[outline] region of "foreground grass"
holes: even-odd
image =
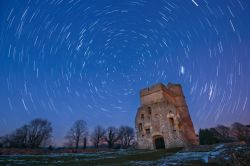
[[[150,165],[167,166],[171,165],[186,166],[232,166],[250,166],[250,144],[227,143],[229,144],[220,144],[209,147],[205,146],[197,146],[190,149],[185,149],[180,151],[180,149],[164,150],[111,150],[91,152],[77,153],[62,153],[58,154],[36,155],[0,155],[0,166],[11,165],[23,165],[28,166],[53,165],[71,165],[75,166],[82,165],[86,166],[97,165],[105,165],[138,166]]]
[[[121,150],[115,151],[105,151],[94,153],[67,154],[51,155],[20,155],[4,156],[0,156],[0,165],[56,165],[132,165],[136,165],[152,164],[163,157],[174,153],[174,151],[160,150],[151,151],[149,150],[133,150],[129,151]]]

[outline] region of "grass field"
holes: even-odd
[[[138,150],[132,150],[128,151],[122,150],[115,151],[103,151],[95,153],[88,153],[66,154],[61,154],[55,155],[57,154],[45,155],[18,155],[4,156],[0,156],[0,165],[154,165],[157,163],[156,161],[168,155],[173,154],[173,152],[169,152],[165,150],[152,151]]]
[[[102,165],[133,166],[156,165],[160,166],[179,165],[206,166],[210,165],[235,166],[235,165],[242,166],[246,166],[250,165],[250,145],[230,144],[221,144],[219,145],[211,146],[210,148],[206,146],[199,146],[191,150],[184,150],[180,151],[180,149],[164,150],[109,150],[94,152],[72,153],[68,153],[36,155],[0,155],[0,166],[7,166],[16,165],[31,166],[58,165],[62,166],[65,165],[76,166],[81,165],[85,166],[92,165]]]

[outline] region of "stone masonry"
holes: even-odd
[[[198,144],[198,140],[195,134],[192,121],[190,116],[181,85],[169,83],[166,87],[163,83],[159,83],[148,88],[143,89],[140,91],[140,95],[141,105],[138,109],[135,120],[135,126],[137,135],[138,149],[153,149],[164,148],[185,147],[190,145],[194,145]]]

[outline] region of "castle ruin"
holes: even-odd
[[[181,85],[169,83],[166,87],[163,83],[159,83],[148,88],[142,89],[140,92],[140,97],[141,105],[138,109],[136,116],[135,122],[135,126],[137,135],[138,149],[155,149],[164,148],[185,147],[198,144],[198,140],[196,136],[191,118],[188,109],[182,89]]]

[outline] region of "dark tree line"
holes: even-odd
[[[219,125],[213,128],[205,129],[200,129],[199,132],[199,140],[201,145],[210,144],[230,142],[239,141],[243,141],[247,143],[250,143],[250,126],[241,124],[241,123],[236,122],[229,126]]]
[[[74,147],[75,149],[82,148],[86,148],[86,147],[89,139],[92,144],[88,144],[88,145],[92,145],[98,149],[101,145],[106,145],[110,148],[118,147],[123,148],[127,148],[131,146],[135,143],[135,136],[134,129],[128,126],[122,126],[118,128],[112,127],[104,128],[101,126],[96,126],[94,130],[89,134],[87,124],[84,120],[78,120],[74,122],[74,123],[67,133],[65,137],[66,143],[65,141],[65,146],[70,147]],[[11,134],[0,137],[0,147],[4,147],[9,148],[11,147],[16,148],[37,148],[46,146],[50,145],[52,136],[52,127],[50,122],[46,120],[42,119],[33,119],[30,123],[26,124],[21,127],[17,129]]]
[[[127,148],[133,145],[135,140],[134,141],[135,137],[134,129],[128,126],[122,126],[118,128],[111,126],[106,129],[99,125],[94,128],[93,133],[92,131],[89,136],[88,131],[87,127],[86,122],[82,120],[77,120],[74,124],[70,130],[65,138],[67,140],[66,145],[67,146],[75,147],[77,150],[79,146],[86,148],[86,144],[89,137],[90,141],[95,148],[99,148],[101,144],[102,145],[107,145],[109,149],[110,148],[114,148],[114,146],[122,148]],[[81,125],[78,124],[81,122]]]
[[[133,128],[128,126],[121,126],[118,128],[116,128],[112,126],[105,129],[103,127],[99,126],[97,126],[94,131],[91,135],[91,141],[96,148],[98,148],[100,144],[105,144],[106,142],[109,148],[114,148],[115,144],[117,146],[115,147],[126,148],[124,149],[131,147],[135,142],[135,133]]]
[[[105,129],[101,126],[96,126],[94,130],[89,134],[87,124],[84,120],[77,120],[72,126],[67,133],[65,137],[66,143],[64,144],[68,147],[73,147],[77,149],[80,147],[85,149],[88,145],[92,145],[98,149],[101,145],[105,145],[109,148],[129,148],[135,144],[135,133],[133,128],[128,126],[121,126],[118,128],[111,126]],[[44,119],[37,118],[33,120],[29,123],[22,126],[10,134],[0,137],[0,147],[29,148],[37,148],[46,146],[50,145],[52,136],[52,126],[50,122]],[[240,123],[236,122],[229,126],[219,125],[213,128],[199,130],[199,140],[201,145],[210,144],[220,143],[224,142],[243,141],[250,144],[250,125],[244,125]],[[89,140],[92,144],[88,143]]]
[[[12,133],[1,138],[0,144],[4,147],[26,148],[37,148],[41,146],[45,146],[50,143],[50,139],[52,136],[52,127],[50,122],[46,120],[42,119],[35,119],[30,122],[31,123],[26,124],[21,127],[17,129]]]

